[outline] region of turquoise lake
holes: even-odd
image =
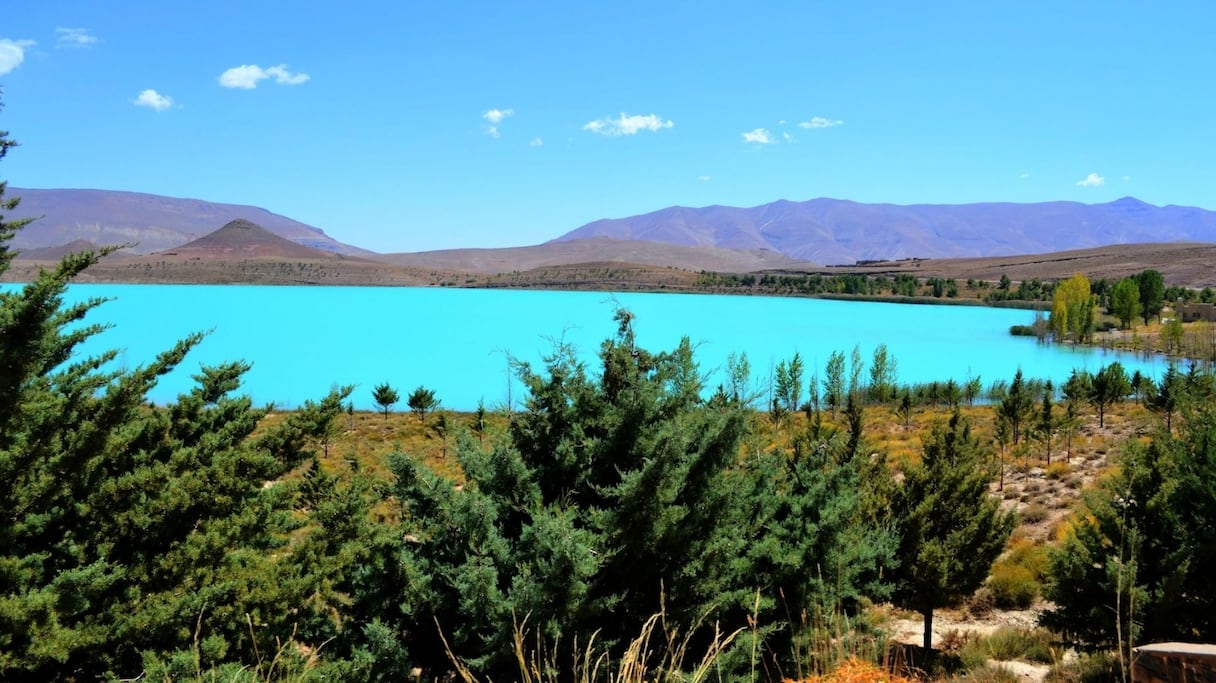
[[[243,358],[253,364],[242,388],[256,403],[292,407],[307,399],[320,399],[333,385],[355,385],[352,400],[358,409],[373,409],[372,386],[387,381],[404,396],[419,384],[434,390],[445,408],[469,411],[482,399],[488,407],[522,406],[523,391],[507,370],[509,356],[537,365],[558,339],[575,345],[593,371],[600,342],[614,334],[613,310],[618,304],[633,311],[639,344],[652,351],[672,349],[684,335],[696,345],[696,357],[712,388],[724,379],[722,371],[729,353],[747,353],[754,385],[766,387],[773,365],[799,352],[805,361],[807,378],[822,371],[830,353],[859,347],[868,365],[874,346],[884,342],[897,362],[899,383],[980,377],[985,386],[998,379],[1010,380],[1019,367],[1029,376],[1063,381],[1074,367],[1094,371],[1114,360],[1157,378],[1165,368],[1163,361],[1098,350],[1039,345],[1034,339],[1009,336],[1009,326],[1033,322],[1032,311],[978,307],[893,304],[794,298],[701,295],[411,288],[157,285],[72,285],[67,299],[110,298],[89,320],[113,325],[82,348],[86,353],[119,348],[118,362],[129,368],[146,363],[183,336],[196,331],[211,331],[178,370],[163,379],[149,398],[162,403],[189,389],[200,366]]]

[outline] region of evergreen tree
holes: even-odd
[[[1033,399],[1024,379],[1020,367],[1015,373],[1014,379],[1008,386],[997,406],[998,419],[1006,422],[1009,426],[1013,445],[1017,446],[1022,436],[1022,427],[1030,417],[1033,410]]]
[[[1054,416],[1054,390],[1052,382],[1048,380],[1045,385],[1037,421],[1035,425],[1036,430],[1045,447],[1047,465],[1051,465],[1052,444],[1057,423]]]
[[[1063,543],[1051,553],[1051,580],[1045,594],[1057,606],[1043,620],[1075,641],[1097,646],[1172,640],[1210,643],[1216,636],[1216,585],[1210,580],[1216,563],[1216,416],[1209,405],[1194,406],[1193,414],[1179,427],[1177,436],[1160,429],[1146,446],[1130,440],[1116,470],[1084,493],[1084,506],[1073,516]]]
[[[1163,416],[1166,433],[1173,433],[1173,416],[1179,410],[1186,398],[1186,384],[1184,376],[1178,371],[1175,365],[1171,364],[1163,375],[1160,383],[1152,386],[1150,391],[1146,397],[1146,404],[1149,409]]]
[[[310,461],[311,445],[322,438],[341,406],[342,390],[305,407],[276,426],[254,433],[266,411],[254,409],[247,398],[231,396],[248,364],[232,363],[202,369],[192,390],[167,406],[149,406],[144,399],[158,378],[177,366],[202,335],[191,335],[145,365],[131,370],[113,370],[114,351],[83,358],[78,346],[104,327],[87,321],[100,300],[64,305],[66,285],[105,251],[73,254],[20,290],[0,293],[0,482],[0,679],[67,680],[86,678],[135,678],[149,668],[176,678],[225,662],[253,663],[256,652],[290,640],[294,629],[322,623],[338,597],[315,575],[300,571],[290,533],[301,525],[294,487],[282,480],[287,472]],[[0,273],[9,262],[8,240],[19,226],[0,217]],[[13,145],[0,133],[0,153]]]
[[[420,422],[425,423],[425,417],[427,413],[439,408],[440,403],[436,397],[434,390],[427,389],[423,386],[420,386],[411,392],[407,399],[407,404],[413,413],[418,416]]]
[[[407,605],[414,622],[387,614],[379,621],[395,632],[406,633],[420,664],[437,671],[449,665],[435,623],[456,655],[491,678],[507,679],[516,674],[513,623],[526,616],[529,630],[549,642],[578,638],[584,644],[598,630],[597,642],[611,650],[631,638],[662,605],[672,622],[690,626],[712,606],[742,622],[754,580],[739,566],[749,540],[739,533],[742,516],[733,469],[749,419],[743,406],[729,402],[709,407],[701,398],[701,378],[687,340],[671,352],[655,354],[636,346],[630,313],[618,311],[618,336],[602,345],[600,379],[592,379],[570,349],[559,347],[546,361],[543,375],[522,364],[518,369],[530,392],[525,411],[513,416],[509,441],[494,445],[488,454],[468,440],[455,449],[468,481],[459,489],[404,456],[394,457],[394,498],[401,503],[402,543],[398,550],[410,579],[402,595],[381,597],[384,604]]]
[[[892,512],[899,539],[897,555],[899,566],[895,573],[894,602],[906,608],[915,610],[924,616],[924,650],[931,651],[933,610],[973,591],[986,579],[992,563],[1003,549],[1016,521],[1014,516],[1000,511],[998,500],[988,494],[989,473],[983,464],[986,460],[965,419],[956,409],[948,424],[935,426],[924,442],[922,462],[906,470],[904,480],[893,494]]]
[[[1120,402],[1131,393],[1131,383],[1121,364],[1116,361],[1103,368],[1093,377],[1089,399],[1098,411],[1100,427],[1104,427],[1104,415],[1107,408],[1116,403]]]
[[[373,387],[373,400],[381,409],[384,415],[384,419],[387,421],[391,407],[399,401],[399,393],[387,383],[383,383]]]

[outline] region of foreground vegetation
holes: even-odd
[[[557,346],[541,367],[517,366],[530,395],[519,413],[434,414],[436,397],[422,386],[410,395],[411,416],[391,414],[400,396],[388,385],[374,389],[384,414],[355,414],[343,388],[286,415],[254,407],[238,390],[244,362],[203,369],[193,390],[167,405],[148,405],[147,390],[201,340],[191,336],[144,367],[115,371],[112,353],[85,359],[74,350],[102,327],[89,317],[102,301],[64,306],[63,288],[100,255],[73,255],[21,290],[0,295],[0,583],[0,678],[36,680],[397,680],[458,675],[470,680],[832,679],[892,664],[937,665],[920,655],[893,657],[882,630],[880,602],[908,611],[924,622],[924,649],[933,647],[933,614],[950,605],[1025,605],[1047,596],[1049,633],[1016,631],[957,644],[958,665],[976,672],[1005,657],[1041,658],[1044,639],[1125,655],[1129,644],[1157,638],[1204,639],[1213,637],[1211,586],[1216,438],[1212,377],[1199,368],[1134,382],[1115,364],[1091,376],[1077,372],[1062,389],[1018,375],[989,387],[984,404],[972,383],[904,387],[884,348],[868,360],[839,353],[809,378],[798,355],[778,365],[772,388],[753,384],[745,357],[735,358],[723,386],[706,388],[689,343],[659,353],[637,346],[632,315],[618,310],[616,336],[604,342],[592,369],[570,348]],[[1090,487],[1051,547],[1013,534],[1017,509],[1029,525],[1050,517],[1023,477],[1019,497],[1009,497],[1016,476],[1039,467],[1066,488],[1083,434],[1106,435],[1122,420],[1139,421],[1120,445],[1119,465]],[[0,270],[7,268],[14,225],[0,218]],[[1149,412],[1122,408],[1135,389]],[[0,133],[0,157],[12,144]]]

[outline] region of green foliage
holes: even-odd
[[[884,402],[894,397],[896,390],[898,365],[895,358],[891,356],[885,344],[878,344],[874,350],[869,373],[870,381],[867,389],[870,400],[874,402]]]
[[[423,386],[419,386],[411,392],[407,399],[407,405],[414,414],[418,416],[420,422],[425,423],[425,417],[427,413],[439,408],[440,402],[436,397],[435,391],[428,389]]]
[[[844,401],[846,389],[844,377],[846,362],[843,352],[834,350],[830,355],[825,367],[825,374],[823,382],[823,395],[825,403],[833,413],[844,405]]]
[[[1098,411],[1100,427],[1104,427],[1104,418],[1106,409],[1112,405],[1120,402],[1132,392],[1132,387],[1130,379],[1120,363],[1116,361],[1101,369],[1093,378],[1088,399]]]
[[[1000,553],[1016,521],[1013,515],[1000,512],[998,501],[987,494],[989,477],[983,463],[988,460],[961,414],[956,410],[946,425],[936,425],[924,441],[922,463],[906,470],[904,482],[895,490],[891,506],[899,543],[894,599],[897,604],[919,612],[925,616],[925,649],[929,650],[933,610],[970,593],[982,584],[992,563]]]
[[[1165,288],[1162,273],[1148,268],[1137,275],[1136,280],[1140,303],[1140,313],[1146,325],[1152,316],[1159,316],[1164,304],[1164,296]]]
[[[382,410],[386,421],[391,407],[399,401],[399,393],[387,383],[383,383],[373,387],[373,400]]]
[[[1025,381],[1020,367],[997,404],[997,419],[1007,425],[1014,445],[1018,444],[1023,435],[1023,427],[1031,418],[1034,408],[1034,401],[1031,388]]]
[[[803,363],[800,355],[796,351],[788,364],[784,361],[780,361],[776,366],[771,410],[775,421],[779,421],[785,416],[796,412],[800,409],[803,377]]]
[[[1110,652],[1082,652],[1077,656],[1055,664],[1050,669],[1046,679],[1047,683],[1107,683],[1111,681],[1122,680],[1119,662]]]
[[[592,638],[613,658],[660,609],[671,623],[684,625],[697,643],[704,635],[692,626],[709,613],[727,629],[745,625],[749,614],[762,613],[768,638],[792,638],[787,619],[817,605],[855,605],[860,596],[876,590],[884,538],[862,517],[864,482],[874,475],[838,441],[798,446],[793,457],[774,451],[739,464],[740,447],[750,425],[749,411],[737,401],[701,399],[701,379],[687,339],[671,352],[653,353],[636,346],[630,313],[618,311],[618,335],[600,348],[601,374],[593,379],[568,347],[556,348],[540,374],[523,364],[517,370],[530,391],[526,410],[514,416],[508,440],[484,451],[467,438],[454,449],[468,479],[459,489],[403,455],[392,458],[402,526],[396,537],[406,539],[394,553],[409,578],[399,589],[367,600],[403,608],[379,620],[408,640],[418,663],[435,672],[448,666],[436,624],[458,658],[484,676],[503,680],[517,674],[514,626],[526,615],[530,639],[586,643]]]
[[[346,393],[340,390],[255,434],[266,411],[254,409],[247,398],[232,395],[249,364],[237,362],[201,369],[193,389],[166,406],[149,406],[144,398],[158,378],[178,366],[202,335],[191,335],[141,368],[114,370],[115,351],[84,358],[76,350],[103,327],[87,320],[101,300],[65,306],[62,298],[69,281],[106,252],[73,254],[23,288],[0,295],[0,504],[0,679],[46,680],[138,676],[150,662],[188,662],[207,669],[226,663],[257,665],[257,653],[289,640],[298,628],[313,633],[329,622],[330,607],[339,599],[318,574],[307,571],[288,535],[300,527],[295,487],[281,480],[290,470],[309,463],[312,445],[322,440]],[[0,229],[6,267],[8,239],[16,228],[11,222]],[[321,552],[310,567],[335,566]]]
[[[1123,643],[1174,640],[1206,642],[1216,637],[1216,587],[1211,580],[1211,568],[1216,565],[1216,414],[1205,404],[1185,421],[1177,436],[1161,431],[1145,446],[1130,441],[1116,471],[1084,494],[1084,507],[1074,518],[1070,532],[1051,556],[1051,578],[1047,595],[1057,606],[1045,619],[1047,624],[1079,642],[1097,646],[1110,646]]]
[[[1047,547],[1023,540],[1013,543],[1007,553],[997,560],[986,583],[996,606],[1007,609],[1025,609],[1031,606],[1040,596],[1048,576],[1049,558]]]
[[[1052,634],[1044,629],[1031,629],[1003,626],[990,634],[967,643],[959,654],[965,663],[979,664],[989,660],[1006,661],[1023,661],[1031,663],[1049,664],[1054,661],[1052,646]]]
[[[1117,317],[1120,321],[1122,328],[1126,329],[1131,327],[1131,321],[1140,316],[1142,309],[1141,297],[1136,278],[1124,278],[1116,283],[1111,293],[1110,299],[1111,305],[1111,313]]]
[[[1078,273],[1056,286],[1053,296],[1050,323],[1051,329],[1057,341],[1071,340],[1077,343],[1082,343],[1088,340],[1092,332],[1094,323],[1094,298],[1091,292],[1089,280],[1083,275]]]

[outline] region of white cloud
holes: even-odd
[[[1023,173],[1019,174],[1019,179],[1024,179],[1022,180],[1028,179],[1031,177],[1031,173]]]
[[[832,119],[820,116],[816,116],[807,121],[797,123],[798,127],[806,129],[818,129],[835,127],[843,124],[844,120]]]
[[[758,128],[749,132],[745,132],[741,134],[745,142],[759,144],[773,144],[775,141],[769,131],[764,128]]]
[[[25,49],[31,47],[36,44],[33,40],[22,40],[0,39],[0,75],[4,75],[13,71],[23,62],[25,54]]]
[[[594,133],[613,137],[622,136],[630,136],[644,130],[653,132],[674,127],[674,122],[670,120],[664,120],[655,114],[641,115],[628,115],[622,112],[617,118],[607,117],[591,121],[584,125],[583,129]]]
[[[309,74],[297,73],[293,73],[287,70],[285,65],[279,65],[268,68],[266,72],[268,75],[275,78],[276,83],[284,85],[298,85],[307,82],[310,78]]]
[[[505,119],[515,114],[512,108],[500,109],[494,108],[483,113],[481,118],[489,123],[486,127],[486,134],[493,138],[499,138],[501,134],[498,125]]]
[[[542,138],[536,137],[529,142],[529,146],[535,147],[539,147],[544,146],[544,142]]]
[[[707,175],[701,175],[697,177],[697,179],[702,182],[708,182],[711,180],[711,176]]]
[[[788,143],[789,142],[793,142],[794,140],[793,136],[789,133],[787,132],[783,132],[782,135],[783,139]]]
[[[1083,187],[1097,187],[1105,184],[1105,178],[1096,173],[1091,173],[1085,178],[1076,182],[1076,185]]]
[[[173,98],[159,93],[153,89],[144,89],[132,103],[138,106],[150,108],[156,111],[164,111],[170,109],[174,104]]]
[[[1125,175],[1120,178],[1124,181],[1130,181],[1130,176],[1126,175]]]
[[[90,47],[97,42],[98,39],[90,33],[88,29],[84,28],[57,27],[55,30],[58,35],[56,46],[62,48],[85,48]]]
[[[482,118],[491,124],[496,125],[500,123],[506,118],[512,116],[514,113],[513,109],[491,109],[482,114]]]
[[[272,78],[277,84],[286,85],[297,85],[306,82],[311,78],[308,74],[290,72],[283,63],[264,69],[257,65],[243,65],[231,68],[222,73],[218,79],[221,86],[230,88],[247,89],[255,89],[259,82]]]

